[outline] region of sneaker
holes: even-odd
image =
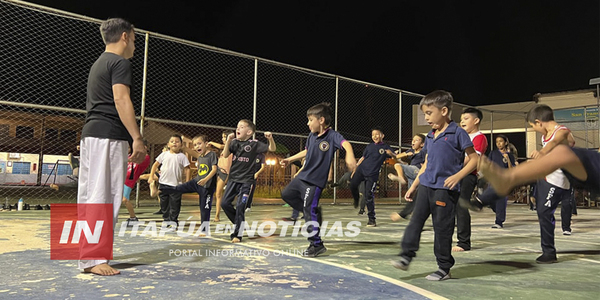
[[[294,223],[298,220],[295,218],[291,218],[291,217],[289,218],[282,218],[282,220],[288,222],[292,222]]]
[[[172,225],[167,225],[165,231],[166,232],[172,232],[176,231],[176,226]]]
[[[565,230],[564,232],[563,230],[563,235],[571,236],[570,235],[572,234],[571,231],[569,231]]]
[[[159,210],[153,213],[153,214],[157,215],[161,215],[164,214],[160,209]]]
[[[449,271],[447,272],[440,269],[427,276],[426,277],[427,280],[434,281],[441,281],[446,280],[451,278],[450,272]]]
[[[536,259],[536,263],[543,264],[549,264],[558,262],[557,259],[556,255],[554,254],[543,253],[542,255],[537,258]]]
[[[286,208],[290,207],[290,205],[286,203],[287,204],[282,205],[282,207],[286,207]]]
[[[472,211],[479,212],[481,212],[483,208],[483,205],[481,201],[475,196],[468,200],[463,198],[459,198],[459,205]]]
[[[135,225],[132,223],[137,222],[140,220],[136,217],[132,217],[134,218],[128,218],[127,221],[127,226],[129,227]]]
[[[302,254],[302,256],[307,257],[316,257],[321,254],[326,252],[327,251],[326,247],[322,244],[317,246],[315,246],[311,244]]]
[[[503,227],[502,225],[498,224],[493,224],[495,225],[491,226],[491,228],[498,229],[502,229]]]
[[[369,219],[368,224],[367,222],[367,227],[376,227],[377,225],[376,226],[376,221],[373,219]]]
[[[340,184],[333,182],[335,183],[331,183],[330,186],[330,188],[334,188],[340,186]]]
[[[400,259],[396,261],[391,261],[392,266],[398,269],[404,270],[404,271],[408,270],[410,262],[409,260],[403,257],[400,257]]]
[[[364,215],[365,213],[365,212],[362,208],[360,211],[359,209],[358,215]]]
[[[249,207],[245,209],[245,213],[247,213],[251,212],[251,207]]]

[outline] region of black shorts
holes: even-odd
[[[584,181],[579,180],[565,170],[563,169],[564,173],[571,183],[575,188],[579,188],[586,189],[591,191],[600,192],[600,153],[596,151],[580,148],[570,148],[579,159],[583,165],[586,171],[587,175],[587,179]]]
[[[226,182],[228,177],[228,173],[224,173],[222,169],[221,168],[217,168],[217,176],[224,182]]]

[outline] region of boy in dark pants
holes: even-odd
[[[259,153],[264,153],[268,151],[274,152],[277,148],[270,132],[263,133],[268,140],[268,145],[259,141],[250,139],[255,131],[255,126],[252,121],[244,119],[238,122],[235,135],[232,133],[228,135],[223,152],[223,156],[226,157],[231,153],[233,154],[232,163],[227,184],[221,205],[222,208],[231,222],[235,225],[234,231],[230,236],[232,243],[236,243],[241,242],[243,231],[245,224],[245,211],[250,192],[255,181],[254,177],[255,171],[256,158]],[[236,196],[238,197],[236,208],[233,207],[232,203]]]
[[[453,100],[450,93],[441,90],[432,92],[423,98],[419,105],[425,116],[425,120],[431,125],[433,130],[427,135],[424,150],[427,154],[423,165],[416,179],[406,194],[406,198],[410,199],[418,186],[418,191],[413,215],[405,231],[399,260],[391,262],[393,266],[403,270],[407,270],[412,259],[416,256],[423,227],[430,214],[432,215],[434,230],[434,251],[439,269],[425,278],[436,282],[451,278],[450,271],[455,262],[451,252],[452,237],[454,229],[454,213],[459,194],[459,182],[475,169],[477,164],[477,155],[468,134],[449,118]],[[463,167],[464,155],[465,151],[469,159],[467,164]]]
[[[395,156],[392,151],[391,147],[383,142],[384,135],[380,127],[376,127],[372,129],[372,137],[373,143],[369,144],[364,151],[363,155],[357,164],[356,171],[352,174],[350,182],[350,189],[354,199],[353,203],[355,208],[357,208],[360,200],[359,185],[364,185],[364,195],[369,217],[367,226],[376,227],[376,220],[374,208],[374,196],[375,190],[379,176],[379,172],[384,161],[389,157]]]
[[[556,249],[554,245],[554,238],[555,222],[554,213],[560,201],[562,206],[561,217],[563,225],[563,230],[570,234],[571,208],[571,187],[568,179],[560,169],[549,174],[543,179],[537,181],[537,210],[540,226],[542,255],[536,259],[536,263],[552,263],[557,262],[556,253]],[[542,134],[542,140],[543,148],[539,151],[534,151],[530,156],[535,159],[549,152],[551,149],[560,144],[567,145],[573,148],[575,141],[569,129],[555,122],[552,109],[546,105],[536,105],[527,114],[527,122],[532,126],[534,130]]]
[[[329,103],[322,103],[309,108],[307,112],[308,122],[307,124],[311,132],[308,137],[306,144],[306,149],[292,156],[281,161],[282,166],[305,157],[305,162],[302,169],[284,190],[281,195],[283,200],[296,210],[303,210],[310,244],[308,248],[303,252],[303,256],[310,257],[315,257],[325,252],[326,249],[320,237],[320,229],[322,217],[319,202],[320,196],[327,183],[329,170],[336,150],[342,148],[346,151],[345,161],[349,171],[353,171],[356,167],[356,162],[351,144],[340,134],[329,127],[331,122],[331,108]]]
[[[182,150],[191,156],[196,158],[197,174],[193,179],[185,183],[177,185],[173,188],[163,188],[160,195],[175,192],[181,194],[185,193],[196,192],[199,196],[200,217],[203,231],[199,234],[204,236],[208,234],[212,201],[216,183],[215,176],[217,172],[217,156],[214,152],[207,149],[208,139],[206,135],[199,135],[192,139],[194,150],[186,148]]]
[[[483,133],[479,130],[483,115],[480,110],[473,108],[465,108],[462,113],[460,125],[468,134],[473,144],[473,147],[479,157],[486,152],[488,145],[487,139]],[[456,213],[457,245],[452,248],[453,252],[469,251],[471,248],[471,217],[468,209],[457,204],[455,209]],[[461,180],[460,185],[460,194],[459,199],[470,199],[477,185],[478,179],[476,169]],[[465,165],[468,161],[468,157],[465,157]]]

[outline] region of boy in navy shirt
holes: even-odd
[[[392,262],[393,266],[403,270],[407,270],[419,247],[420,236],[425,222],[431,213],[434,227],[434,252],[439,269],[425,278],[434,281],[450,279],[450,270],[455,261],[451,253],[451,247],[454,228],[454,211],[459,195],[459,182],[477,167],[477,155],[468,134],[450,119],[450,115],[453,99],[449,92],[439,90],[429,94],[422,99],[419,105],[425,116],[425,120],[431,125],[433,130],[427,135],[424,150],[426,154],[425,161],[416,179],[405,195],[406,199],[411,199],[414,192],[418,189],[413,215],[405,231],[401,246],[400,260]],[[468,163],[463,167],[464,155],[465,151],[469,158]]]
[[[339,133],[330,128],[331,118],[331,108],[329,103],[322,103],[309,108],[307,112],[308,122],[307,124],[311,132],[307,138],[306,149],[292,156],[281,161],[282,165],[305,158],[305,162],[302,169],[284,190],[281,195],[283,200],[296,210],[303,210],[310,244],[308,248],[303,252],[303,256],[310,257],[315,257],[327,251],[320,237],[320,226],[322,218],[321,209],[318,205],[321,193],[327,183],[330,166],[336,150],[343,148],[346,152],[345,160],[348,170],[353,170],[357,167],[351,144]]]
[[[254,183],[255,167],[257,155],[268,151],[272,152],[276,150],[276,145],[270,132],[263,133],[268,140],[268,145],[259,141],[250,139],[255,131],[255,126],[252,121],[244,119],[238,122],[235,135],[232,133],[228,135],[223,152],[223,156],[226,157],[231,153],[233,154],[232,163],[227,184],[221,205],[223,210],[231,222],[235,224],[234,232],[230,235],[232,243],[236,243],[241,242],[245,220],[245,211],[250,192]],[[238,198],[236,208],[233,207],[232,203],[237,194]]]
[[[372,129],[372,138],[373,142],[367,146],[360,160],[358,161],[356,170],[352,175],[350,182],[350,187],[354,200],[353,204],[356,209],[358,206],[360,197],[359,190],[359,185],[364,185],[365,197],[369,220],[366,226],[375,227],[376,225],[376,220],[374,208],[374,194],[379,176],[379,172],[383,163],[390,155],[386,151],[392,152],[391,147],[383,142],[384,135],[380,127],[376,127]]]

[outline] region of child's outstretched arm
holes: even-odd
[[[156,160],[152,166],[150,174],[148,177],[148,183],[151,184],[156,181],[155,180],[154,178],[157,170],[160,165],[161,164],[157,161]]]
[[[422,165],[413,183],[405,194],[405,199],[410,202],[413,201],[412,196],[420,183],[419,179],[421,174],[424,173],[427,167],[428,157],[428,155],[426,154],[424,163]]]
[[[265,164],[263,163],[262,162],[261,167],[254,175],[254,179],[256,180],[260,174],[264,171],[265,167]]]
[[[276,150],[276,143],[275,143],[271,132],[265,132],[264,135],[267,138],[268,142],[269,149],[267,150],[270,152],[275,152]]]
[[[343,141],[342,146],[346,152],[345,160],[348,171],[352,171],[353,172],[355,170],[357,165],[352,146],[349,141]]]
[[[214,142],[210,141],[212,142],[208,142],[208,145],[212,146],[218,149],[223,150],[224,148],[224,144],[216,143],[218,142]]]
[[[284,159],[280,161],[280,164],[284,166],[294,161],[302,159],[306,157],[307,151],[306,149],[294,155]]]
[[[468,161],[459,172],[447,178],[444,183],[444,187],[448,187],[449,189],[453,189],[462,179],[472,172],[477,168],[478,159],[478,155],[475,151],[473,147],[469,147],[465,149],[465,151],[468,157]]]
[[[229,148],[231,143],[231,140],[233,140],[235,136],[235,133],[232,133],[227,136],[226,142],[223,149],[223,155],[224,157],[228,157],[230,154]]]
[[[550,142],[549,142],[539,151],[534,151],[531,153],[531,157],[535,159],[535,158],[539,158],[547,154],[555,147],[560,144],[570,144],[569,139],[569,138],[571,134],[569,130],[559,130],[555,132],[554,140],[553,138]],[[574,145],[574,141],[573,139],[573,143]]]

